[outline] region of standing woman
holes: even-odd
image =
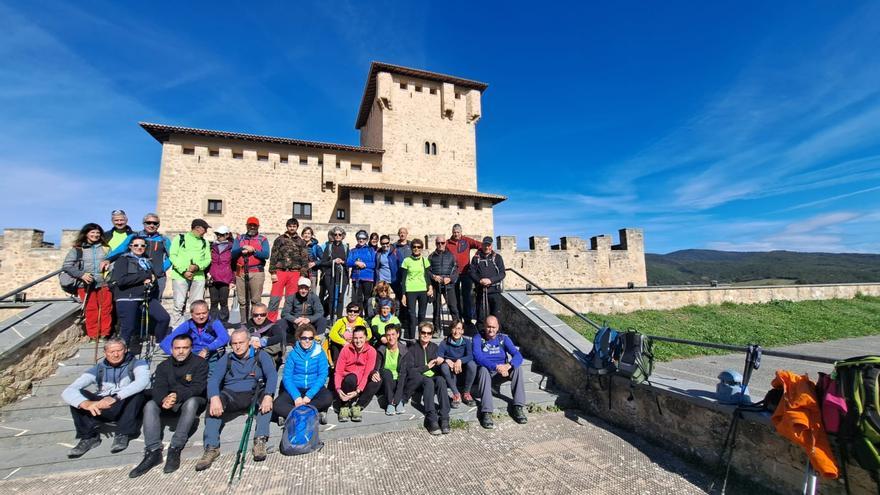
[[[230,229],[226,226],[220,226],[214,230],[216,239],[211,245],[211,262],[208,274],[208,281],[210,300],[210,314],[211,318],[217,319],[226,325],[229,317],[229,293],[234,284],[235,278],[232,268],[232,256],[231,251],[232,245]]]
[[[317,287],[318,275],[318,264],[320,261],[323,254],[323,250],[321,245],[315,237],[313,229],[310,227],[305,227],[302,231],[301,236],[307,245],[308,253],[308,276],[311,282],[313,288]]]
[[[411,340],[416,340],[416,329],[425,317],[428,298],[434,294],[430,284],[428,267],[431,265],[426,256],[422,256],[423,244],[421,240],[416,239],[411,242],[412,254],[404,259],[400,268],[402,272],[401,279],[403,294],[402,303],[409,311],[408,333],[407,338]]]
[[[106,258],[110,248],[104,239],[104,232],[101,226],[95,223],[89,223],[82,227],[73,245],[72,249],[68,252],[62,265],[62,270],[70,276],[82,282],[81,286],[77,290],[79,299],[85,301],[84,314],[86,333],[92,339],[109,336],[112,328],[112,295],[105,278],[107,269],[110,263]]]
[[[170,317],[159,301],[158,280],[156,270],[162,270],[162,266],[155,268],[147,252],[147,238],[136,236],[128,244],[129,250],[115,261],[111,277],[111,281],[121,336],[129,349],[133,349],[134,354],[140,354],[139,348],[141,343],[140,326],[142,320],[141,305],[145,297],[148,298],[148,308],[149,320],[155,325],[154,330],[156,341],[161,342],[167,333],[170,321]]]
[[[379,240],[380,238],[378,233],[374,232],[370,234],[368,244],[374,251],[378,251],[379,249]]]

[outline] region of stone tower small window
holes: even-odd
[[[430,144],[427,140],[424,145],[425,154],[430,154]]]
[[[437,155],[437,147],[436,143],[432,143],[431,146],[431,154],[433,155]]]
[[[415,86],[415,91],[418,92],[422,92],[422,86],[418,85]]]
[[[449,208],[449,202],[447,199],[443,199],[440,201],[441,207],[442,208]]]
[[[431,207],[432,205],[431,199],[427,197],[426,197],[422,199],[422,203],[424,207]]]
[[[195,151],[193,147],[184,147],[183,150],[183,154],[186,155],[194,155],[194,151]]]
[[[303,203],[293,202],[293,217],[299,219],[312,220],[312,203]]]
[[[458,209],[466,209],[466,205],[464,201],[460,200],[457,203]]]
[[[222,200],[216,199],[208,199],[207,206],[207,214],[214,214],[219,215],[223,213]]]
[[[429,91],[431,95],[435,95],[437,93],[437,89],[432,87]]]
[[[394,203],[394,199],[393,195],[385,195],[384,198],[384,203],[387,205],[393,205]]]
[[[361,171],[362,169],[362,164],[358,163],[351,163],[351,170],[354,171]]]
[[[364,194],[363,198],[363,202],[366,204],[371,204],[375,201],[374,200],[373,194]]]
[[[407,83],[403,82],[399,83],[400,89],[406,90],[407,88]]]
[[[477,210],[482,210],[482,202],[478,200],[474,202],[474,209]]]
[[[345,209],[339,208],[336,211],[336,219],[339,220],[345,220],[346,216],[346,212]]]
[[[212,157],[219,157],[219,149],[209,149],[209,156]]]

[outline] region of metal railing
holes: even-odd
[[[48,274],[38,278],[19,287],[7,293],[0,296],[0,301],[3,301],[18,294],[23,292],[28,289],[44,281],[54,277],[58,275],[61,271],[63,270],[59,269]]]

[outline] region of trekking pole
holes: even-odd
[[[803,495],[815,495],[816,491],[817,481],[817,473],[812,467],[809,456],[807,457],[805,477],[803,489]]]
[[[246,254],[243,256],[244,260],[244,271],[243,278],[245,286],[245,297],[246,301],[244,305],[244,318],[241,323],[245,326],[249,320],[250,307],[251,301],[251,290],[250,286],[249,265],[249,255]]]
[[[248,415],[246,420],[244,430],[236,454],[236,458],[233,465],[228,484],[232,483],[235,476],[236,470],[238,470],[238,478],[240,481],[246,460],[247,446],[255,414],[258,397],[261,395],[262,387],[258,386],[255,392],[248,410]]]
[[[85,317],[86,307],[89,297],[91,293],[91,285],[86,285],[84,289],[84,293],[80,309],[80,315],[76,324],[81,326],[83,331],[86,331]]]
[[[141,303],[141,326],[139,334],[140,338],[138,345],[141,357],[146,359],[149,366],[152,358],[152,350],[153,348],[149,333],[149,297],[154,284],[150,283],[145,285],[144,294]],[[143,348],[144,342],[148,342],[146,352],[145,353]]]
[[[336,313],[337,301],[338,294],[337,289],[337,285],[336,270],[337,264],[332,261],[331,268],[332,294],[331,298],[332,304],[330,308],[330,317],[331,323],[335,317]]]

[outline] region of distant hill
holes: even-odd
[[[798,284],[880,282],[880,254],[853,254],[807,253],[784,251],[758,252],[732,252],[694,249],[673,252],[663,255],[646,253],[648,285],[671,285],[706,284],[715,279],[720,283],[739,284],[745,283],[766,284],[794,283]]]

